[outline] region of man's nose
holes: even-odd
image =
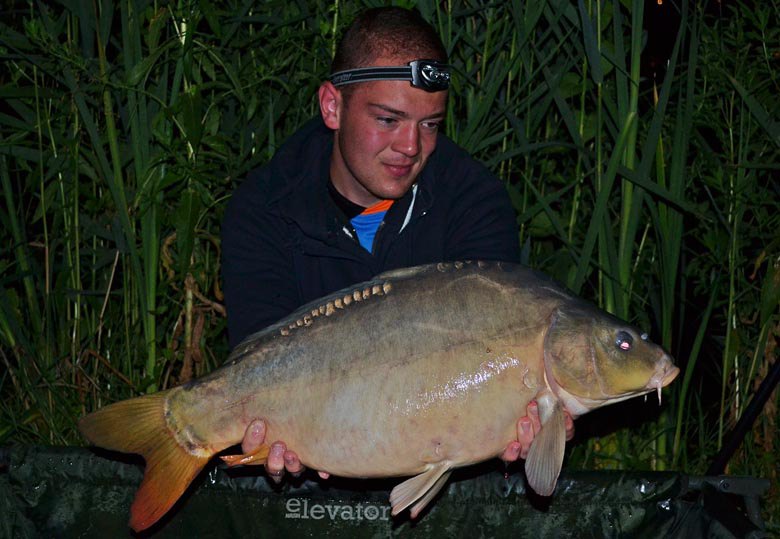
[[[392,149],[409,157],[414,157],[420,152],[420,135],[419,128],[416,123],[410,123],[402,126],[393,142]]]

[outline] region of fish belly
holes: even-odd
[[[470,343],[406,361],[353,369],[338,376],[313,379],[299,376],[290,381],[260,388],[249,394],[224,394],[217,388],[202,387],[178,403],[180,424],[190,425],[194,438],[205,441],[218,450],[240,442],[247,425],[256,418],[266,419],[268,441],[282,440],[297,453],[304,465],[345,477],[377,477],[415,474],[425,470],[428,465],[446,460],[456,467],[496,457],[510,441],[516,439],[516,422],[541,387],[540,373],[527,358],[540,352],[517,347],[494,350],[487,343]]]

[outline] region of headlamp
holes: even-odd
[[[442,91],[448,89],[451,76],[449,65],[433,60],[421,60],[413,60],[406,66],[366,67],[340,71],[331,75],[329,80],[336,86],[340,86],[360,82],[394,80],[409,80],[412,86],[430,92]]]

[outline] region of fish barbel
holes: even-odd
[[[290,316],[241,342],[222,367],[199,379],[165,391],[112,404],[81,419],[79,429],[92,444],[118,451],[142,454],[146,460],[145,476],[132,505],[130,525],[136,530],[146,529],[164,515],[213,455],[241,442],[248,424],[261,417],[267,424],[267,440],[284,440],[306,466],[346,477],[414,476],[395,487],[389,496],[394,516],[409,507],[414,518],[444,485],[452,469],[499,456],[509,442],[516,439],[516,423],[531,400],[537,399],[542,428],[535,436],[525,466],[528,484],[541,495],[552,494],[562,465],[565,442],[564,408],[576,417],[593,409],[663,388],[680,372],[666,352],[624,322],[575,297],[543,275],[518,265],[496,262],[459,262],[428,265],[391,271],[302,307]],[[242,458],[262,461],[268,450]]]

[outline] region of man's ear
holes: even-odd
[[[340,126],[340,115],[342,104],[342,94],[331,82],[327,81],[321,84],[318,94],[321,113],[324,122],[327,127],[333,130],[338,130]]]

